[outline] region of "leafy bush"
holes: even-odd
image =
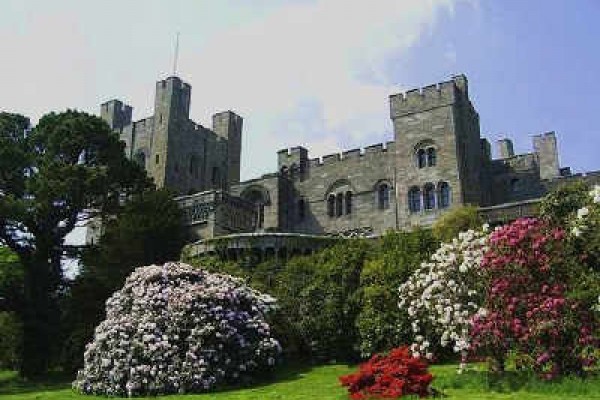
[[[276,284],[274,294],[278,298],[293,331],[298,333],[306,344],[313,358],[321,361],[332,360],[354,360],[358,355],[358,332],[355,326],[355,321],[360,308],[357,292],[359,288],[361,270],[372,249],[370,243],[363,239],[352,239],[308,257],[301,257],[290,260],[275,280]]]
[[[136,269],[127,279],[123,288],[115,293],[107,302],[106,318],[96,329],[93,342],[87,346],[84,358],[85,364],[73,386],[81,392],[114,396],[150,395],[207,391],[219,386],[247,381],[255,373],[273,366],[281,350],[278,342],[271,336],[270,329],[263,316],[275,306],[275,300],[248,287],[240,280],[227,275],[212,274],[182,263],[168,263],[163,266],[154,265]]]
[[[569,273],[565,259],[565,233],[561,228],[553,227],[543,220],[522,218],[493,232],[490,238],[490,249],[483,258],[482,267],[490,277],[485,309],[473,319],[472,343],[475,350],[485,350],[494,359],[494,369],[502,370],[507,352],[513,350],[530,358],[532,367],[544,378],[549,379],[570,373],[581,373],[585,365],[592,361],[586,354],[589,347],[597,343],[592,335],[594,323],[591,313],[576,301],[565,297],[569,282]]]
[[[342,385],[348,388],[351,398],[355,400],[373,398],[396,398],[406,395],[416,395],[423,397],[433,393],[429,386],[434,377],[427,370],[427,364],[422,360],[412,356],[408,347],[400,347],[392,350],[387,356],[375,355],[369,360],[359,366],[359,372],[338,378]]]
[[[479,214],[477,207],[470,205],[456,207],[445,213],[436,221],[432,227],[432,231],[435,238],[443,242],[449,242],[458,236],[460,232],[465,232],[472,229],[479,229],[482,225],[484,221]]]
[[[407,281],[400,286],[399,291],[400,296],[399,307],[407,309],[413,332],[411,349],[414,354],[431,358],[435,355],[439,356],[443,348],[450,348],[465,357],[470,346],[469,333],[470,319],[479,309],[483,301],[482,294],[486,285],[486,280],[480,268],[480,264],[488,245],[487,226],[481,231],[469,231],[460,233],[451,243],[444,243],[431,257],[430,261],[424,262]]]
[[[575,211],[588,203],[588,196],[589,186],[583,182],[579,181],[568,185],[560,186],[544,197],[540,205],[540,216],[544,219],[549,220],[552,224],[564,226],[572,216]]]
[[[378,352],[388,351],[401,343],[405,343],[411,340],[413,336],[411,327],[406,309],[397,307],[397,289],[400,284],[404,283],[415,270],[420,263],[428,258],[439,244],[433,237],[430,230],[417,229],[411,232],[388,232],[381,239],[375,249],[372,258],[366,262],[361,272],[359,293],[360,303],[360,311],[356,320],[360,340],[359,344],[361,355],[366,358]]]
[[[9,369],[16,369],[20,366],[21,360],[21,354],[23,338],[22,323],[14,312],[0,311],[0,368]]]

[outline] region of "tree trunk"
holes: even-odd
[[[48,252],[38,248],[35,255],[25,264],[25,294],[23,316],[23,325],[24,329],[22,363],[20,371],[21,375],[27,378],[37,378],[47,373],[58,336],[59,315],[58,311],[56,278],[53,273],[56,269],[52,264],[54,257],[48,257]]]

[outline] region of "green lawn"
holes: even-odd
[[[456,367],[452,365],[430,367],[436,378],[432,386],[439,390],[450,399],[537,399],[541,400],[566,399],[600,399],[600,378],[584,380],[574,379],[566,379],[559,382],[546,383],[520,376],[510,375],[500,381],[491,381],[485,372],[478,370],[469,371],[461,375],[456,374]],[[272,382],[261,384],[251,388],[201,395],[165,396],[160,399],[182,399],[248,400],[252,399],[269,400],[281,399],[292,400],[317,399],[347,399],[345,390],[340,387],[337,380],[338,376],[352,372],[354,368],[344,365],[326,365],[328,366],[287,368],[279,372]],[[5,371],[0,373],[0,398],[25,400],[42,399],[88,399],[92,397],[77,394],[70,389],[70,383],[61,378],[52,378],[43,383],[27,383],[17,378],[14,372]]]

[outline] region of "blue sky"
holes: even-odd
[[[244,117],[242,178],[250,178],[276,169],[276,150],[297,145],[309,147],[311,157],[393,139],[388,112],[388,95],[448,79],[453,74],[464,73],[469,77],[471,98],[480,115],[482,134],[493,142],[504,136],[513,138],[516,152],[531,152],[531,135],[551,130],[558,132],[561,164],[577,171],[600,170],[596,94],[600,92],[598,39],[600,35],[600,2],[591,0],[554,1],[480,0],[308,0],[286,1],[259,0],[133,1],[0,0],[0,53],[3,57],[0,78],[0,109],[22,113],[36,120],[47,111],[75,108],[97,113],[99,103],[117,97],[133,105],[135,119],[152,114],[154,82],[171,74],[175,33],[180,32],[179,75],[192,85],[192,119],[209,127],[212,113],[231,108]]]

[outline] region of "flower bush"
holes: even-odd
[[[351,398],[355,400],[374,398],[396,398],[406,395],[416,395],[423,397],[433,393],[429,387],[433,377],[427,370],[427,363],[417,357],[412,356],[407,346],[394,349],[387,356],[375,355],[369,360],[359,366],[359,371],[339,378],[341,385],[347,387]]]
[[[482,296],[485,285],[485,277],[479,267],[484,254],[488,247],[488,227],[484,226],[481,231],[470,230],[462,233],[450,243],[444,243],[431,257],[430,261],[422,263],[420,267],[399,289],[400,297],[399,306],[407,308],[408,314],[411,319],[414,338],[411,349],[415,356],[423,355],[431,359],[436,352],[448,347],[466,357],[470,344],[469,336],[470,320],[479,310],[483,300]]]
[[[73,386],[83,393],[116,396],[150,395],[207,391],[224,384],[232,384],[248,380],[253,373],[274,365],[281,350],[279,343],[271,336],[269,327],[263,316],[275,306],[275,300],[248,287],[239,279],[226,275],[214,274],[179,263],[168,263],[163,266],[153,265],[136,269],[126,280],[124,287],[107,300],[106,319],[96,328],[93,342],[87,345],[84,357],[84,368],[80,370]]]
[[[490,250],[485,254],[481,266],[490,277],[485,308],[473,318],[472,343],[474,351],[486,351],[494,361],[493,368],[502,371],[507,351],[513,350],[531,360],[532,368],[548,379],[571,372],[580,372],[590,360],[586,355],[586,350],[593,342],[590,313],[576,301],[566,296],[569,281],[568,258],[564,256],[565,231],[542,220],[531,218],[521,218],[493,232],[490,238]]]

